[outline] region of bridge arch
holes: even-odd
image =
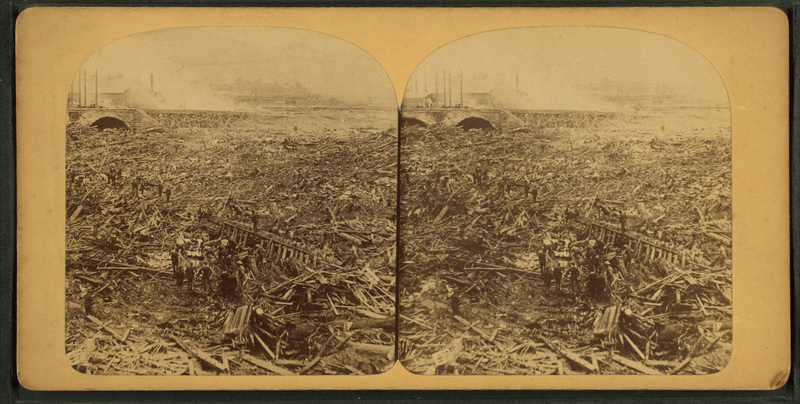
[[[100,131],[107,129],[129,129],[129,126],[122,120],[115,117],[105,116],[95,120],[90,126],[95,127]]]
[[[493,124],[485,119],[478,117],[472,117],[462,119],[458,124],[457,122],[456,127],[460,127],[464,130],[477,129],[494,130],[495,128]]]
[[[429,125],[425,122],[419,119],[411,117],[401,117],[400,124],[401,129],[407,127],[418,126],[423,128],[428,126]]]

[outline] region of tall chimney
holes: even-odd
[[[86,74],[86,70],[84,70],[83,73],[83,82],[84,102],[84,106],[87,106],[88,102],[87,83],[86,84],[87,79]]]
[[[424,91],[426,94],[427,96],[427,69],[424,74]]]
[[[435,94],[436,101],[437,103],[439,102],[438,97],[439,97],[438,88],[438,71],[435,71],[435,87],[436,85]]]
[[[153,84],[153,75],[151,72],[150,79],[150,86],[151,92],[155,92],[152,90],[154,89]]]
[[[81,99],[82,93],[81,88],[81,73],[79,70],[78,79],[78,99],[77,103],[79,108],[81,105]]]
[[[447,70],[448,74],[448,84],[449,98],[449,102],[450,100],[449,106],[452,107],[452,80],[451,82],[452,77],[450,69]]]
[[[462,109],[464,107],[463,100],[463,70],[461,70],[459,71],[460,85],[460,102],[459,104]]]
[[[446,93],[446,72],[447,71],[443,70],[442,81],[442,107],[446,107],[447,98]]]
[[[95,77],[95,108],[99,107],[98,96],[98,71],[96,68]]]

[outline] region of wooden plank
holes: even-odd
[[[264,342],[259,336],[257,333],[253,332],[253,336],[254,335],[256,339],[264,349],[273,359],[273,360],[276,359],[276,356]]]
[[[642,360],[646,360],[645,356],[631,339],[625,332],[621,332],[624,338],[630,345],[641,358]]]
[[[259,359],[248,354],[241,354],[242,359],[254,365],[262,368],[271,372],[281,375],[296,375],[296,373],[289,371],[289,370],[268,362],[264,360]]]
[[[490,342],[493,342],[493,340],[490,335],[489,335],[482,331],[474,327],[466,320],[461,317],[456,315],[454,318],[461,323],[466,326],[470,329],[474,331],[478,334],[483,338]]]
[[[117,339],[122,342],[124,342],[126,338],[125,338],[113,329],[109,328],[97,318],[91,315],[87,315],[86,317],[93,322],[98,325],[104,330],[108,332]]]
[[[652,375],[663,375],[663,373],[655,369],[648,367],[641,363],[636,362],[628,359],[621,356],[612,354],[610,356],[612,360],[616,362],[645,374]]]
[[[588,362],[581,358],[576,354],[564,348],[558,347],[553,344],[548,340],[541,336],[536,337],[543,341],[550,349],[582,367],[592,372],[597,371],[599,368],[593,364]]]
[[[187,352],[198,358],[200,360],[212,366],[221,372],[225,372],[229,369],[225,367],[224,368],[223,364],[215,360],[208,354],[198,349],[194,349],[188,346],[185,342],[181,341],[177,336],[170,337],[183,349]]]

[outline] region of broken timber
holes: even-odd
[[[589,236],[602,241],[608,245],[613,245],[620,237],[625,237],[626,244],[632,249],[634,258],[642,260],[651,261],[658,259],[664,259],[667,263],[685,265],[686,260],[693,261],[688,251],[682,251],[666,246],[658,245],[659,241],[649,240],[638,234],[628,231],[623,234],[620,230],[616,229],[614,225],[610,224],[602,223],[589,219],[578,217],[577,222],[588,232]]]
[[[172,340],[176,342],[183,350],[191,354],[200,360],[212,366],[221,372],[228,372],[228,367],[219,362],[214,359],[208,354],[198,349],[195,349],[189,346],[183,341],[179,337],[171,336]]]
[[[264,232],[256,233],[216,218],[212,218],[212,222],[216,222],[220,227],[220,236],[225,237],[242,245],[259,245],[264,249],[266,257],[274,260],[281,261],[292,258],[300,262],[315,266],[320,261],[333,264],[337,264],[332,256],[325,255],[320,251],[283,238],[273,234]]]

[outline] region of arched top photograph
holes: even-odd
[[[395,263],[393,259],[395,244],[397,136],[397,99],[391,82],[380,64],[361,48],[331,35],[300,29],[257,27],[193,27],[144,32],[112,41],[91,55],[74,77],[67,97],[66,164],[66,359],[77,372],[98,375],[366,375],[386,372],[395,363]]]
[[[400,267],[400,361],[409,372],[425,375],[699,375],[720,372],[730,360],[732,347],[732,184],[731,109],[725,84],[712,64],[694,49],[669,37],[630,29],[591,27],[509,28],[475,34],[441,46],[421,62],[406,85],[401,110],[401,189],[400,236],[404,260]]]

